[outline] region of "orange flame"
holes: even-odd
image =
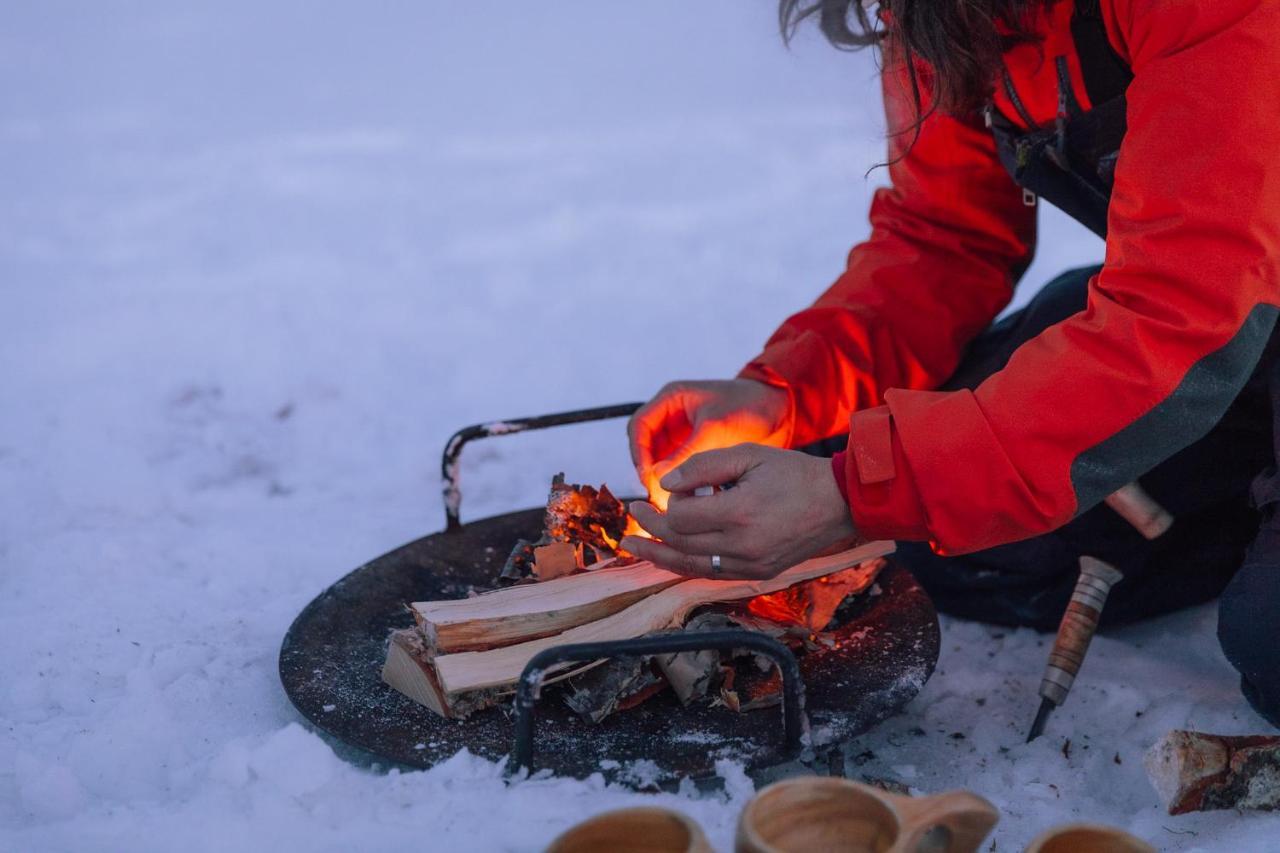
[[[864,574],[858,566],[807,582],[796,585],[775,593],[753,597],[747,604],[747,611],[757,617],[785,625],[797,625],[814,632],[823,631],[831,621],[838,607],[853,588],[862,584]]]
[[[660,463],[642,474],[641,478],[648,496],[648,501],[660,511],[665,513],[671,493],[659,486],[659,481],[664,474],[676,465],[667,463]]]
[[[593,530],[598,534],[605,544],[607,544],[611,550],[618,551],[618,540],[613,539],[608,533],[603,526],[597,523],[592,525]],[[630,520],[629,515],[627,520]]]

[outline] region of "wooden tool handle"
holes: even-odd
[[[1159,538],[1173,525],[1174,517],[1157,502],[1135,481],[1123,487],[1105,498],[1105,503],[1115,512],[1127,521],[1147,539],[1152,540]]]
[[[935,851],[939,853],[974,853],[998,821],[999,813],[991,803],[976,794],[966,791],[951,791],[932,796],[915,798],[895,795],[885,795],[897,812],[901,830],[898,840],[888,849],[894,853],[914,853],[918,851]]]
[[[1040,688],[1040,695],[1057,705],[1062,704],[1076,677],[1097,626],[1102,611],[1112,586],[1123,577],[1122,573],[1105,562],[1089,556],[1084,556],[1080,558],[1081,573],[1059,628]]]

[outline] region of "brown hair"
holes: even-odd
[[[855,49],[889,42],[895,54],[905,57],[917,115],[916,129],[925,116],[936,108],[948,113],[961,113],[980,107],[990,93],[999,72],[1002,54],[1013,45],[1036,40],[1030,24],[1034,12],[1056,0],[880,0],[877,13],[871,13],[861,0],[779,0],[779,23],[784,39],[789,40],[803,20],[815,17],[822,32],[836,48]],[[921,84],[928,92],[929,108],[922,113]],[[929,71],[922,79],[913,60],[921,61]]]

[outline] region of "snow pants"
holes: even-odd
[[[1242,689],[1257,711],[1280,727],[1280,517],[1280,485],[1274,449],[1280,438],[1280,336],[1274,335],[1248,383],[1211,433],[1170,458],[1141,478],[1141,485],[1176,518],[1174,526],[1156,542],[1148,541],[1103,503],[1091,508],[1055,532],[965,556],[940,557],[922,543],[900,543],[898,556],[932,596],[939,610],[959,617],[1055,631],[1076,582],[1079,556],[1089,554],[1117,566],[1126,577],[1114,587],[1102,619],[1103,625],[1126,623],[1219,597],[1219,639],[1229,661],[1242,673]],[[1044,329],[1085,308],[1088,282],[1098,267],[1068,271],[1044,287],[1025,308],[997,322],[971,344],[954,375],[943,388],[972,388],[1003,367],[1017,348]]]

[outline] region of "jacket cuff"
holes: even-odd
[[[837,455],[843,470],[843,488],[855,526],[860,534],[869,539],[890,539],[904,541],[924,541],[931,537],[922,500],[888,407],[881,406],[858,412],[851,417],[849,442],[846,451]]]
[[[970,553],[1021,539],[1053,528],[993,431],[975,395],[967,390],[940,392],[893,390],[886,393],[886,403],[892,420],[895,459],[909,460],[910,472],[919,489],[916,499],[928,509],[929,539],[935,553],[950,555]]]

